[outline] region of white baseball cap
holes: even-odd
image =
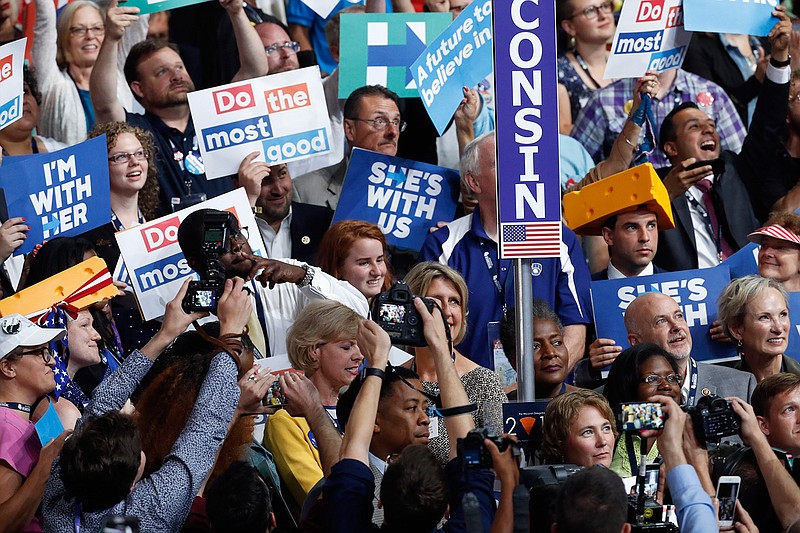
[[[16,313],[0,318],[0,360],[4,358],[18,347],[32,347],[41,345],[64,337],[66,333],[66,329],[56,328],[43,328],[35,324],[24,316]]]

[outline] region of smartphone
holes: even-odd
[[[725,169],[725,162],[721,159],[716,159],[710,160],[697,161],[691,165],[687,166],[685,170],[692,170],[700,167],[709,165],[712,167],[712,171],[715,176],[723,173]]]
[[[660,430],[664,428],[665,416],[660,403],[656,402],[636,402],[634,403],[624,403],[620,404],[618,423],[619,431],[626,432],[632,432],[642,430]]]
[[[716,494],[719,501],[719,526],[732,526],[734,521],[736,503],[738,496],[741,480],[740,476],[721,476],[718,481]]]

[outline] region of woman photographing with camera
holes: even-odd
[[[507,400],[499,379],[493,371],[478,365],[452,347],[459,343],[466,334],[465,312],[468,301],[468,290],[462,276],[454,269],[436,262],[423,262],[414,266],[404,279],[412,293],[435,301],[441,308],[450,333],[453,365],[468,395],[470,402],[476,404],[477,408],[473,415],[476,427],[487,427],[494,435],[502,432],[502,404]],[[414,357],[404,365],[417,373],[425,391],[434,397],[440,393],[439,382],[434,357],[428,346],[414,348]],[[429,446],[442,464],[446,463],[449,451],[447,431],[442,418],[434,415],[431,419]]]

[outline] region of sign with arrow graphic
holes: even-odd
[[[339,98],[347,98],[353,90],[366,85],[382,85],[397,93],[401,97],[419,97],[414,79],[408,68],[431,42],[452,22],[450,13],[390,13],[385,14],[342,14],[340,22]]]

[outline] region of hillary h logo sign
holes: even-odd
[[[536,258],[559,257],[561,244],[561,197],[558,146],[558,129],[555,24],[554,3],[534,0],[514,0],[494,3],[493,22],[495,76],[498,215],[500,230],[500,255],[504,258]]]
[[[243,159],[249,154],[256,151],[262,153],[257,159],[273,164],[297,160],[329,152],[330,123],[318,68],[315,66],[190,93],[188,97],[208,179],[236,174]]]
[[[340,44],[340,71],[339,98],[347,98],[354,89],[367,85],[382,85],[394,91],[401,97],[417,97],[416,84],[408,69],[430,42],[448,26],[452,20],[450,13],[428,13],[410,14],[390,13],[386,14],[345,14],[341,15]]]

